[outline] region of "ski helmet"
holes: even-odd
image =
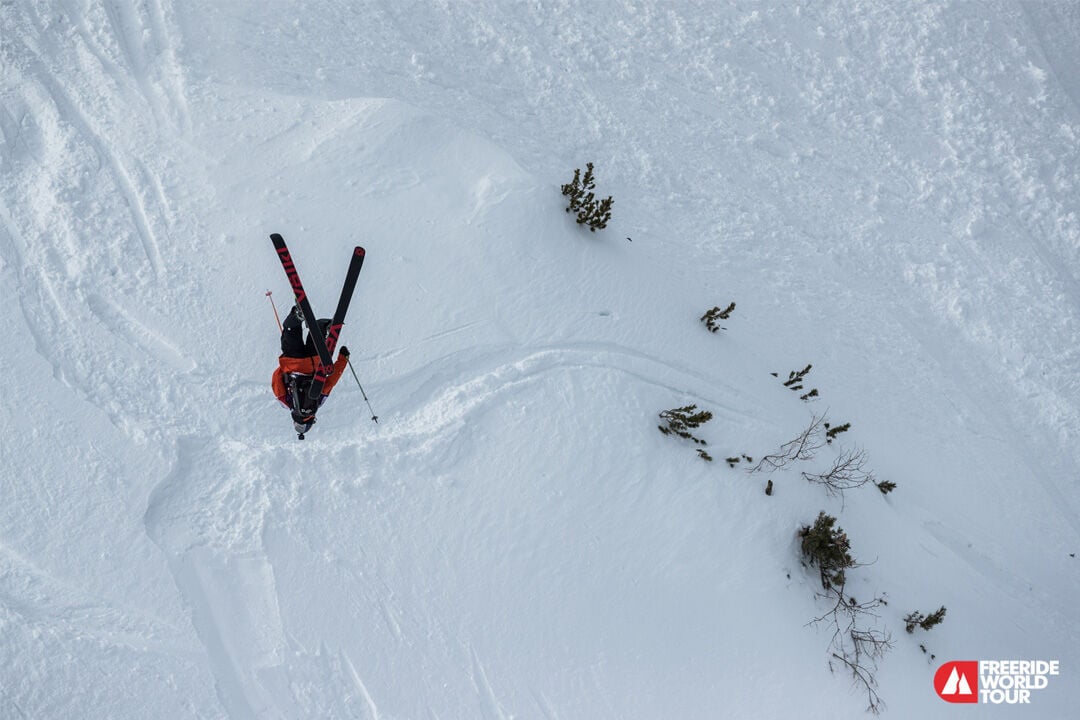
[[[315,423],[316,419],[314,415],[306,415],[295,412],[292,412],[292,418],[294,422],[294,428],[298,434],[302,434],[308,431]]]

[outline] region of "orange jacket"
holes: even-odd
[[[305,358],[296,358],[286,357],[282,355],[279,359],[279,366],[272,375],[272,386],[275,397],[286,407],[291,407],[286,401],[286,386],[284,378],[284,373],[299,373],[309,375],[314,375],[319,365],[319,359],[318,355]],[[348,362],[348,356],[339,355],[325,383],[321,394],[323,400],[329,394],[340,378],[344,369]]]

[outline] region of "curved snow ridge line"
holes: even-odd
[[[421,184],[421,177],[416,171],[409,168],[398,168],[383,172],[375,179],[357,193],[356,198],[377,198],[390,197],[400,194]]]
[[[84,48],[97,62],[97,67],[80,62],[80,69],[89,73],[102,74],[118,88],[125,88],[127,94],[143,98],[159,126],[171,126],[186,135],[190,134],[191,126],[182,69],[170,36],[179,37],[179,31],[171,17],[167,16],[159,0],[145,0],[137,8],[118,3],[80,7],[68,1],[66,20],[73,24],[82,45],[52,47],[58,54]],[[50,34],[37,21],[38,36],[47,38]],[[96,86],[103,85],[99,76]]]
[[[379,718],[377,707],[368,689],[358,673],[352,660],[346,651],[340,650],[341,659],[366,706],[367,716],[370,720],[378,720]]]
[[[262,535],[266,517],[272,506],[270,480],[249,446],[239,442],[192,435],[180,439],[177,444],[176,459],[170,472],[151,491],[143,517],[147,536],[169,556],[177,556],[202,546],[233,553],[261,552]]]
[[[26,626],[46,629],[64,639],[72,641],[90,637],[106,645],[169,656],[195,657],[199,651],[182,629],[145,614],[140,610],[118,606],[57,579],[10,548],[0,545],[0,604],[6,611],[20,616]]]
[[[24,265],[24,254],[25,242],[19,230],[16,226],[6,205],[0,195],[0,273],[11,266],[21,271]]]
[[[285,633],[284,660],[277,665],[258,669],[254,674],[259,688],[270,707],[257,717],[306,718],[348,718],[352,720],[378,720],[380,715],[371,693],[357,671],[355,664],[343,647],[333,650],[321,641],[315,651],[308,650],[294,636]]]
[[[205,648],[207,661],[215,677],[218,698],[232,717],[284,718],[289,716],[278,708],[268,686],[261,681],[261,673],[279,666],[286,660],[287,640],[279,605],[277,585],[272,564],[264,553],[232,554],[220,555],[200,546],[169,562],[179,589],[191,608],[193,625]]]
[[[205,662],[215,678],[215,687],[220,704],[230,716],[278,718],[339,716],[379,718],[375,703],[352,662],[343,652],[335,656],[324,648],[312,657],[289,637],[283,621],[272,559],[263,539],[264,521],[272,506],[286,514],[295,498],[270,498],[264,492],[262,505],[242,504],[238,509],[216,502],[226,485],[245,486],[244,479],[260,475],[265,482],[270,466],[288,474],[290,456],[296,469],[306,466],[309,443],[301,447],[253,448],[236,441],[220,441],[192,436],[179,442],[175,467],[151,494],[144,519],[148,534],[166,554],[176,585],[191,611],[192,624],[203,646]],[[252,528],[240,546],[227,540],[236,516]],[[223,508],[229,512],[222,518],[215,511]],[[281,484],[279,475],[272,484]]]
[[[160,6],[153,2],[145,11],[150,15],[144,23],[141,10],[118,3],[110,3],[105,6],[104,10],[114,38],[130,72],[130,76],[151,108],[158,122],[162,124],[170,122],[180,129],[184,126],[184,118],[170,118],[166,103],[160,99],[157,86],[150,80],[151,56],[161,55],[158,47],[162,44],[163,32],[160,21]],[[112,73],[119,80],[127,79],[117,67]],[[153,13],[156,9],[159,22],[155,22]],[[167,95],[161,87],[162,94]]]
[[[1080,290],[1075,279],[1052,256],[1040,241],[1032,241],[1026,245],[1031,251],[1029,259],[1004,264],[1005,271],[995,269],[968,248],[959,247],[966,259],[965,266],[978,268],[980,279],[976,281],[967,270],[940,271],[936,264],[907,265],[905,276],[909,284],[923,293],[933,311],[976,350],[986,370],[1001,377],[1004,387],[1016,388],[1015,399],[1028,405],[1044,427],[1055,434],[1065,434],[1063,446],[1068,447],[1070,438],[1080,437],[1080,413],[1075,402],[1080,387],[1075,378],[1080,366],[1074,352],[1060,352],[1058,342],[1074,348],[1080,337],[1076,329],[1080,317],[1069,304],[1080,302]],[[995,318],[990,310],[996,306],[992,289],[1012,285],[1019,298],[1016,303],[1025,309],[1014,312],[1014,320]],[[1024,268],[1024,284],[1013,279],[1019,266]],[[996,233],[981,233],[981,238],[1000,235]],[[1039,289],[1048,294],[1041,297]]]
[[[387,108],[397,103],[386,99],[374,98],[351,98],[347,100],[333,101],[322,107],[329,113],[325,117],[320,114],[317,118],[319,124],[313,129],[308,129],[300,133],[304,143],[310,144],[301,162],[310,163],[327,144],[338,139],[344,134],[357,129],[365,129],[378,120]],[[282,134],[287,137],[296,135],[295,129],[302,124],[298,122]],[[409,172],[416,180],[406,187],[412,187],[419,183],[419,176],[405,167],[402,172]],[[371,185],[358,193],[356,197],[364,197],[371,194]]]
[[[24,57],[28,57],[34,83],[43,88],[54,106],[58,121],[69,125],[97,157],[101,165],[107,167],[128,209],[143,250],[155,276],[160,277],[164,270],[164,262],[156,236],[152,229],[147,209],[128,170],[104,133],[97,129],[75,99],[58,81],[38,51],[15,39],[13,43],[22,48]],[[43,168],[43,172],[48,172],[48,168]]]
[[[947,526],[937,520],[920,520],[921,529],[954,555],[957,560],[970,568],[971,572],[983,577],[996,593],[1002,593],[1021,607],[1031,611],[1033,603],[1037,602],[1040,615],[1054,617],[1054,625],[1066,628],[1073,619],[1072,611],[1063,610],[1059,598],[1050,597],[1021,572],[1011,571],[998,560],[977,549],[971,541],[955,528]]]
[[[472,665],[471,678],[481,701],[481,706],[484,720],[506,720],[513,717],[506,714],[498,700],[493,687],[487,676],[485,669],[474,648],[470,646],[469,650]]]
[[[147,433],[169,433],[175,422],[171,412],[186,408],[190,398],[174,396],[165,377],[194,371],[198,365],[166,338],[136,319],[113,300],[94,293],[76,301],[81,292],[28,264],[19,274],[19,304],[23,317],[26,336],[33,339],[33,350],[52,370],[52,377],[87,402],[105,411],[116,426],[136,439],[144,439]],[[156,391],[133,394],[117,393],[116,388],[130,382],[134,374],[157,378]],[[116,342],[125,343],[147,358],[146,362],[133,362],[116,352]],[[95,341],[94,335],[106,337],[104,342]]]
[[[164,66],[161,73],[163,78],[169,80],[165,90],[176,110],[181,132],[188,137],[192,132],[192,122],[186,91],[187,82],[184,73],[184,65],[179,61],[177,46],[170,41],[170,37],[181,37],[179,25],[174,16],[171,3],[167,15],[160,0],[149,0],[151,24],[165,60]]]
[[[286,644],[273,568],[263,548],[262,533],[271,503],[265,488],[266,475],[250,467],[248,448],[241,443],[189,436],[178,441],[176,460],[171,470],[150,494],[143,520],[148,537],[165,553],[176,586],[191,612],[192,624],[203,648],[203,657],[214,677],[219,701],[230,716],[284,718],[256,674],[262,669],[281,664]]]
[[[1057,430],[1056,437],[1044,439],[1027,428],[1013,428],[992,403],[973,396],[982,418],[995,430],[988,440],[1004,445],[1009,437],[1027,447],[1033,469],[1030,476],[1052,500],[1051,507],[1080,539],[1080,522],[1075,511],[1076,500],[1070,496],[1069,489],[1074,480],[1069,467],[1071,456],[1062,449],[1071,447],[1069,432],[1076,412],[1067,412],[1055,417],[1059,423],[1050,426],[1050,420],[1042,415],[1036,415],[1041,421]],[[909,319],[904,322],[911,328],[913,336],[926,338],[920,347],[941,366],[948,369],[950,375],[962,378],[967,371],[979,378],[991,377],[998,369],[995,359],[976,353],[959,354],[945,351],[950,345],[940,329]],[[1013,399],[1012,403],[1029,403],[1043,413],[1046,407],[1037,403],[1041,396],[1033,392],[1025,393],[1029,386],[1019,383],[1005,383],[1000,391]],[[1060,395],[1052,395],[1050,400],[1065,401]],[[1071,405],[1066,409],[1072,411]]]
[[[670,391],[674,396],[707,404],[733,422],[763,422],[755,411],[756,404],[745,393],[721,380],[647,354],[613,345],[597,343],[582,343],[548,347],[526,352],[523,356],[506,360],[466,381],[447,386],[433,399],[423,401],[418,398],[431,398],[434,391],[428,383],[413,393],[414,402],[420,406],[411,417],[396,426],[391,435],[435,434],[462,420],[468,415],[522,385],[537,382],[552,372],[588,369],[623,374],[647,385]],[[460,378],[468,368],[506,354],[507,346],[483,354],[479,360],[474,353],[466,351],[452,355],[411,374],[411,377],[432,374],[434,365],[450,365],[452,369],[435,371],[439,375]],[[702,385],[723,387],[745,403],[742,407],[716,399],[701,389]],[[660,379],[674,374],[687,383],[681,388],[670,380]]]
[[[33,338],[35,351],[53,370],[53,377],[82,393],[87,400],[94,402],[94,390],[85,382],[86,372],[78,366],[78,361],[66,366],[57,359],[57,355],[63,353],[64,344],[52,343],[53,337],[61,335],[60,327],[75,327],[51,279],[45,274],[27,269],[20,273],[19,302],[27,333]],[[37,304],[30,301],[36,296]]]
[[[21,114],[9,98],[0,105],[0,153],[0,158],[6,167],[6,175],[9,179],[12,166],[21,164],[24,160],[31,161],[41,164],[41,158],[37,157],[28,140],[23,135],[23,121],[28,113],[23,107]],[[14,85],[20,85],[23,79],[17,68],[4,68],[9,77],[9,81]],[[11,112],[21,115],[18,119]],[[5,62],[5,58],[0,57],[0,62]]]
[[[95,315],[121,339],[154,358],[169,365],[178,372],[185,373],[194,370],[197,364],[164,336],[135,319],[132,314],[110,299],[96,293],[90,293],[86,299],[90,311]]]
[[[1080,25],[1075,15],[1068,12],[1069,7],[1064,4],[1043,3],[1035,5],[1022,4],[1021,8],[1055,83],[1062,91],[1075,110],[1080,114],[1080,81],[1077,77],[1074,47],[1070,41],[1070,35],[1074,37],[1080,29]]]

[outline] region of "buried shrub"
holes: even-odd
[[[888,632],[875,627],[878,617],[875,611],[887,603],[884,597],[876,597],[868,601],[859,601],[845,592],[846,570],[857,566],[850,552],[850,542],[842,529],[835,527],[836,519],[822,511],[813,525],[804,526],[799,532],[802,553],[807,563],[818,566],[824,591],[821,596],[831,600],[830,609],[810,622],[831,626],[833,632],[830,644],[830,669],[834,669],[833,660],[848,671],[856,684],[862,686],[867,694],[868,710],[876,715],[884,709],[884,703],[878,694],[876,676],[877,662],[891,646],[891,638]]]
[[[929,615],[924,615],[918,611],[913,612],[907,615],[904,619],[906,632],[913,633],[915,626],[927,631],[942,622],[946,614],[946,608],[943,606]]]
[[[845,581],[845,570],[855,566],[855,562],[850,553],[850,543],[846,534],[838,527],[834,527],[837,519],[821,511],[814,524],[802,527],[798,533],[801,540],[801,550],[806,561],[810,564],[818,567],[822,584],[826,590],[834,587],[843,588]]]
[[[704,314],[700,319],[706,326],[709,331],[716,334],[721,329],[726,330],[726,328],[718,325],[717,320],[728,320],[736,306],[735,302],[731,302],[727,308],[722,310],[719,306],[715,306]]]
[[[713,416],[711,412],[706,410],[698,410],[695,404],[659,412],[660,418],[666,421],[666,425],[658,425],[660,432],[666,435],[673,435],[689,440],[698,445],[707,445],[706,441],[694,436],[691,431],[695,430],[705,423],[711,420]],[[710,463],[713,459],[704,449],[698,448],[697,452],[699,457]]]
[[[586,164],[586,172],[582,178],[580,169],[575,169],[572,181],[561,186],[562,194],[570,199],[565,211],[569,213],[575,213],[577,223],[587,225],[591,232],[605,228],[607,223],[611,218],[611,208],[613,201],[611,196],[601,200],[597,199],[594,192],[595,184],[593,173],[593,163]]]

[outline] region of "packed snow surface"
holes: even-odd
[[[954,718],[966,712],[934,694],[933,673],[945,660],[1059,660],[1061,671],[1025,705],[982,705],[990,717],[1075,718],[1080,695],[1080,5],[1073,2],[529,2],[0,0],[0,307],[5,308],[4,401],[0,406],[0,718],[858,718],[877,697],[889,718]],[[269,391],[279,336],[266,291],[284,313],[292,295],[267,235],[283,234],[318,314],[330,314],[354,244],[368,253],[342,338],[380,422],[374,423],[351,374],[343,378],[303,443]],[[837,516],[860,566],[849,571],[845,590],[859,601],[887,600],[860,623],[891,637],[893,648],[869,667],[873,693],[837,660],[818,571],[803,564],[796,532],[823,511]],[[613,222],[595,234],[573,222],[558,188],[592,161],[599,195],[614,197]],[[770,473],[747,471],[817,419],[851,427],[809,459]],[[871,484],[837,495],[803,478],[860,449],[874,478],[898,485],[886,496]],[[657,431],[660,411],[691,405],[712,413],[698,445]],[[946,620],[931,631],[904,632],[904,615],[945,606]],[[733,301],[737,307],[715,335],[698,318]],[[803,392],[781,384],[810,363]]]

